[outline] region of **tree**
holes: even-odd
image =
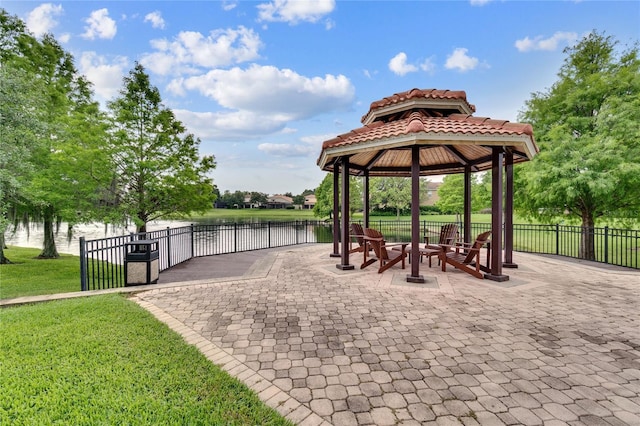
[[[257,205],[259,206],[267,203],[268,201],[268,195],[264,193],[260,192],[253,191],[250,195],[250,202],[252,205]]]
[[[40,258],[58,258],[54,237],[60,222],[69,222],[69,229],[76,223],[87,220],[96,213],[96,195],[101,193],[98,169],[108,168],[97,145],[104,140],[105,123],[97,104],[93,99],[90,84],[76,72],[72,55],[65,51],[50,34],[46,34],[39,40],[32,36],[18,18],[12,17],[2,10],[0,14],[0,43],[4,49],[1,54],[2,66],[21,70],[39,92],[39,103],[29,111],[43,125],[32,128],[30,134],[38,140],[36,149],[31,152],[30,159],[35,171],[21,185],[20,196],[8,199],[8,206],[27,222],[41,220],[44,224],[44,242]]]
[[[224,194],[221,197],[221,201],[229,208],[239,208],[243,206],[245,197],[245,192],[237,190],[232,193],[228,190],[225,190]]]
[[[305,196],[303,195],[297,195],[292,197],[294,206],[295,205],[303,205],[305,201]]]
[[[152,85],[142,65],[138,63],[123,80],[123,86],[118,97],[107,105],[112,115],[115,130],[110,141],[111,154],[116,167],[117,194],[121,212],[135,222],[138,232],[145,232],[148,221],[164,218],[179,218],[195,211],[201,212],[211,207],[215,198],[212,179],[206,175],[216,167],[214,156],[199,157],[198,148],[201,141],[188,133],[182,123],[176,119],[172,111],[163,106],[159,90]]]
[[[464,174],[452,174],[444,177],[442,183],[438,189],[438,196],[439,198],[436,205],[443,214],[462,214],[464,211]]]
[[[39,86],[38,81],[30,78],[25,71],[15,67],[10,63],[4,63],[0,68],[0,132],[1,136],[0,141],[0,264],[11,263],[4,255],[5,240],[4,235],[7,228],[15,219],[15,205],[21,202],[24,197],[24,189],[35,170],[33,155],[38,148],[39,141],[37,134],[42,133],[44,124],[41,116],[43,112],[39,108],[43,101],[42,96],[43,88]]]
[[[491,171],[483,172],[480,178],[472,177],[472,211],[481,211],[487,209],[492,209],[492,175]]]
[[[396,210],[396,215],[399,220],[402,210],[408,208],[411,204],[411,179],[400,177],[376,177],[371,179],[370,184],[370,200],[373,205],[391,208]]]
[[[314,216],[319,217],[331,217],[333,212],[333,176],[331,173],[327,173],[315,192],[316,196],[316,204],[314,205],[313,212]]]
[[[331,217],[333,212],[333,196],[334,192],[333,183],[333,174],[328,173],[315,191],[316,199],[316,203],[313,209],[314,216],[319,217]],[[350,215],[353,215],[356,211],[361,210],[363,205],[362,192],[362,184],[361,179],[351,176],[349,186],[349,193],[350,197],[349,204]],[[340,188],[338,190],[340,193]]]
[[[581,40],[576,46],[565,49],[566,58],[558,74],[558,81],[547,91],[533,94],[521,116],[521,120],[531,122],[541,152],[533,161],[524,165],[516,172],[516,201],[519,208],[532,216],[547,220],[565,215],[579,220],[582,225],[580,256],[591,260],[595,259],[594,227],[596,219],[603,216],[625,215],[640,208],[638,189],[640,185],[640,142],[638,126],[640,118],[640,64],[637,45],[621,54],[616,53],[616,42],[609,37],[593,32]]]
[[[439,200],[435,203],[442,213],[455,214],[463,214],[464,210],[464,174],[454,174],[445,176],[442,184],[438,190]],[[477,212],[483,209],[490,209],[492,204],[492,197],[491,172],[486,172],[481,175],[480,180],[478,174],[471,174],[471,208],[472,212]]]

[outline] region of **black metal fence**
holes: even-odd
[[[80,239],[81,290],[88,290],[124,287],[125,243],[141,239],[159,240],[159,269],[163,271],[192,258],[206,256],[310,243],[332,243],[332,224],[321,221],[307,221],[239,223],[208,225],[196,225],[94,240]],[[514,224],[514,250],[518,251],[580,258],[580,244],[583,230],[581,226],[520,224]],[[605,227],[594,229],[595,261],[625,267],[640,269],[640,231]],[[409,241],[411,237],[411,221],[389,221],[371,220],[369,226],[382,232],[389,241]],[[421,231],[425,236],[429,233],[439,233],[440,227],[448,222],[421,221]],[[490,223],[472,223],[471,232],[473,236],[490,229]],[[459,224],[462,233],[464,228]]]
[[[216,255],[316,242],[332,242],[332,228],[323,221],[301,221],[245,223],[237,223],[213,225],[193,225],[114,237],[92,240],[80,239],[81,291],[123,287],[125,283],[125,273],[126,243],[144,239],[159,240],[159,268],[160,272],[195,257]]]

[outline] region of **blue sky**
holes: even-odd
[[[318,186],[325,174],[315,166],[323,141],[361,126],[360,120],[374,100],[413,88],[466,90],[468,101],[477,107],[475,115],[514,121],[532,92],[544,91],[553,84],[564,57],[562,50],[593,30],[613,36],[624,46],[640,41],[640,1],[341,1],[325,0],[203,1],[66,1],[50,3],[2,0],[0,6],[23,19],[36,36],[50,31],[75,58],[78,70],[94,83],[96,98],[103,104],[117,95],[124,77],[138,61],[144,65],[154,85],[160,89],[164,102],[201,142],[200,153],[216,155],[218,166],[211,176],[222,191],[249,190],[271,194],[289,192],[295,194]]]

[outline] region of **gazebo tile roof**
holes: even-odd
[[[411,155],[412,147],[419,146],[420,174],[425,175],[460,173],[470,166],[473,171],[489,170],[492,166],[493,147],[501,147],[513,153],[513,163],[527,161],[538,153],[531,125],[484,117],[477,117],[470,114],[476,110],[466,99],[466,93],[462,91],[412,89],[406,92],[398,93],[372,103],[369,112],[363,118],[363,126],[324,142],[318,163],[323,170],[330,171],[334,170],[335,161],[341,161],[340,158],[349,158],[349,169],[352,174],[368,174],[372,176],[410,176],[412,164]]]
[[[485,117],[479,117],[463,114],[453,114],[447,117],[430,117],[420,111],[413,112],[406,118],[385,123],[381,122],[375,122],[323,142],[323,149],[345,145],[356,144],[360,142],[393,137],[420,132],[442,134],[487,135],[524,135],[533,136],[532,125],[520,123],[511,123],[506,120],[496,120]]]

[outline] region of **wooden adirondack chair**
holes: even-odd
[[[420,250],[421,261],[423,256],[426,256],[429,260],[429,267],[431,267],[431,258],[434,256],[440,256],[440,254],[443,250],[443,246],[452,246],[455,244],[458,234],[458,225],[454,223],[446,224],[441,227],[439,238],[437,243],[430,244],[427,240],[425,247]]]
[[[447,263],[455,267],[480,279],[484,278],[481,270],[489,273],[488,269],[480,264],[480,250],[485,245],[489,238],[491,231],[479,234],[474,243],[471,244],[459,243],[452,247],[456,250],[448,252],[442,251],[440,255],[440,259],[442,263],[442,271],[446,273],[446,267]]]
[[[365,243],[372,247],[377,259],[373,259],[366,260],[366,254],[365,257],[365,262],[361,265],[361,269],[379,260],[380,264],[378,271],[380,274],[400,261],[404,270],[405,266],[405,260],[408,254],[406,248],[409,243],[387,244],[383,236],[379,231],[368,228],[364,228]],[[397,251],[390,249],[394,246],[400,246],[401,250]]]
[[[357,223],[352,223],[350,226],[351,232],[350,236],[356,239],[358,246],[354,247],[349,250],[349,253],[363,252],[365,249],[364,233],[362,225]]]

